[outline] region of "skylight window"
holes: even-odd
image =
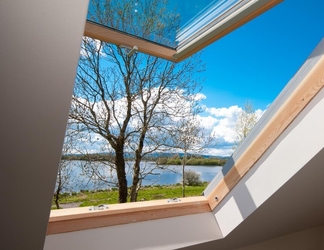
[[[240,5],[237,3],[247,2],[240,0],[216,0],[211,3],[196,16],[191,19],[188,23],[181,28],[177,34],[176,39],[178,42],[177,48],[179,49],[185,45],[189,42],[195,37],[207,30],[210,26],[214,25],[222,20],[231,13],[233,12],[233,9],[237,9]]]
[[[150,5],[153,1],[144,0],[132,1],[120,1],[127,5],[122,8],[122,12],[118,11],[120,3],[104,2],[97,0],[92,0],[90,3],[87,23],[85,29],[84,35],[97,39],[118,45],[132,48],[136,46],[140,52],[149,54],[176,62],[179,62],[217,40],[281,2],[281,0],[219,0],[209,1],[204,8],[201,3],[197,4],[193,1],[187,1],[184,3],[179,1],[173,1],[169,4],[165,1],[156,2],[154,8],[158,9],[158,14],[154,14],[146,13],[147,9],[146,6]],[[150,16],[149,20],[143,16]],[[190,15],[187,11],[190,6]],[[147,21],[153,24],[148,26]],[[127,22],[128,17],[131,21]]]

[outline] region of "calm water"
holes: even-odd
[[[152,171],[152,174],[148,175],[142,182],[142,186],[153,185],[166,185],[180,183],[182,182],[182,174],[181,176],[182,167],[175,165],[170,165],[168,170],[153,169],[155,164],[151,162],[146,162],[141,164],[141,167],[147,169],[147,171]],[[85,163],[81,161],[69,161],[69,166],[73,171],[73,179],[70,191],[78,191],[81,189],[106,189],[108,185],[101,182],[95,177],[89,180],[89,177],[83,175],[80,166]],[[199,173],[201,181],[210,182],[214,177],[222,168],[218,166],[186,166],[184,170],[189,170]],[[95,163],[93,164],[97,164],[100,169],[100,173],[105,176],[107,180],[112,180],[112,181],[116,179],[116,174],[114,171],[110,171],[103,165],[105,164]],[[131,168],[132,162],[128,162],[127,177],[128,184],[130,185],[132,180]]]

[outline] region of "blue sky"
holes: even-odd
[[[324,0],[286,0],[246,24],[205,48],[201,58],[206,64],[206,71],[199,76],[206,79],[201,93],[206,97],[201,103],[206,106],[206,111],[201,116],[201,123],[207,135],[211,133],[216,137],[218,143],[216,147],[210,148],[207,153],[218,156],[228,156],[232,154],[236,139],[235,124],[239,113],[247,100],[251,100],[259,116],[263,113],[302,65],[316,46],[324,36]],[[190,2],[184,2],[184,12],[190,8]],[[201,0],[201,4],[205,5],[208,0]]]
[[[324,36],[324,0],[285,0],[280,4],[209,46],[203,52],[202,59],[206,64],[206,71],[202,75],[207,79],[204,83],[202,93],[207,97],[202,103],[207,106],[206,112],[202,114],[202,124],[208,133],[213,132],[219,142],[215,148],[209,150],[209,154],[224,156],[232,155],[236,137],[234,129],[238,114],[246,101],[250,100],[259,114],[263,113],[302,65],[316,46]]]
[[[311,52],[324,36],[324,0],[310,0],[306,1],[298,0],[286,0],[281,3],[270,10],[214,43],[205,49],[203,53],[202,58],[206,63],[207,68],[205,74],[206,80],[202,91],[207,97],[204,102],[207,106],[218,107],[228,107],[234,105],[242,106],[247,99],[252,99],[255,108],[264,110],[275,98],[303,63]]]

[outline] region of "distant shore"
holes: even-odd
[[[191,156],[185,165],[192,166],[223,166],[226,162],[228,158],[213,157]],[[169,156],[154,156],[143,158],[142,162],[148,161],[153,162],[160,165],[182,165],[183,163],[181,155],[175,154]],[[77,155],[63,155],[61,160],[65,160],[96,161],[108,161],[113,162],[113,157],[108,154],[91,154],[83,155],[79,154]],[[125,159],[128,161],[132,161],[134,160],[130,157]]]

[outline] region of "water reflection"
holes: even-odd
[[[104,189],[108,188],[107,183],[104,183],[94,176],[89,181],[89,177],[85,175],[82,171],[81,166],[85,166],[86,162],[78,161],[70,161],[68,165],[73,171],[73,176],[74,176],[70,191],[79,191],[82,189],[86,189],[90,190],[95,189]],[[151,172],[153,173],[149,175],[142,181],[142,186],[155,185],[169,185],[183,182],[181,173],[182,169],[181,166],[175,165],[171,165],[167,167],[170,170],[155,169]],[[199,173],[201,181],[206,182],[210,182],[214,177],[222,168],[218,166],[186,166],[184,170],[189,170]],[[110,180],[116,180],[116,172],[108,170],[104,164],[98,162],[94,162],[95,165],[100,168],[100,172]],[[129,186],[132,181],[132,177],[131,170],[132,162],[127,162],[127,179]],[[142,162],[143,167],[149,168],[155,164],[152,162]],[[114,185],[110,185],[110,187],[114,187]]]

